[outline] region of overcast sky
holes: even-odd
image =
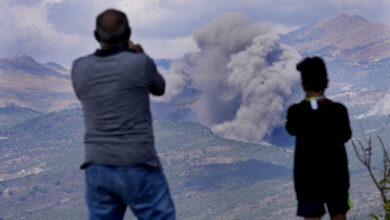
[[[384,23],[390,25],[390,0],[385,0],[0,0],[0,57],[5,57],[23,54],[31,55],[39,61],[44,62],[52,61],[57,62],[69,68],[73,59],[92,52],[98,47],[92,35],[96,14],[107,8],[116,8],[127,12],[133,31],[134,41],[141,43],[149,54],[154,58],[174,58],[182,56],[184,53],[197,50],[197,46],[192,39],[191,35],[194,29],[202,26],[214,18],[227,12],[242,11],[249,16],[252,21],[267,25],[275,32],[284,33],[315,22],[330,15],[340,12],[360,15],[371,21]]]

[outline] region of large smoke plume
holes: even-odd
[[[200,98],[191,106],[197,117],[199,122],[211,127],[213,131],[224,137],[253,142],[259,141],[273,128],[281,123],[281,116],[285,107],[284,102],[286,97],[290,95],[292,87],[299,77],[295,70],[295,66],[300,58],[299,54],[292,48],[280,43],[277,35],[271,34],[259,25],[252,24],[243,13],[230,13],[222,16],[194,32],[193,37],[201,51],[195,54],[189,54],[180,59],[173,61],[169,70],[164,71],[167,81],[167,96],[159,101],[169,101],[187,88],[196,88],[200,93]]]

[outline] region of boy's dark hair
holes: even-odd
[[[321,91],[326,89],[328,81],[327,72],[325,64],[321,57],[308,57],[304,59],[304,60],[297,64],[297,70],[301,72],[302,83],[303,83],[305,90],[310,91]]]

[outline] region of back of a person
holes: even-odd
[[[289,107],[287,114],[286,128],[288,133],[296,137],[295,155],[294,162],[294,184],[298,202],[297,215],[309,219],[320,219],[325,213],[325,204],[332,219],[346,219],[346,214],[349,209],[348,197],[349,181],[348,162],[344,144],[350,139],[351,135],[348,113],[346,107],[342,104],[331,101],[324,96],[329,82],[325,65],[322,59],[318,57],[310,57],[305,59],[297,65],[297,69],[301,74],[302,83],[301,84],[305,94],[304,100]]]
[[[151,117],[149,107],[149,97],[147,69],[146,63],[149,58],[143,54],[138,54],[124,50],[108,56],[100,56],[96,54],[85,57],[75,61],[72,73],[75,89],[83,107],[86,127],[85,142],[88,152],[92,147],[94,152],[100,149],[104,151],[110,150],[111,155],[103,160],[110,160],[114,157],[122,166],[123,162],[120,158],[127,158],[126,160],[132,163],[152,162],[155,163],[157,157],[154,152],[154,144]],[[87,154],[86,162],[95,161],[94,154]],[[106,162],[110,164],[115,165],[115,161]],[[139,157],[141,153],[144,157]],[[144,155],[148,155],[146,159]]]
[[[328,99],[324,98],[317,101],[319,109],[313,110],[309,101],[305,100],[293,107],[296,112],[296,116],[300,122],[298,126],[299,132],[296,136],[296,147],[294,168],[295,179],[297,187],[306,189],[313,188],[307,197],[311,196],[315,190],[316,194],[315,197],[325,199],[326,196],[340,188],[348,188],[349,182],[348,166],[346,153],[344,145],[344,136],[348,136],[348,127],[343,126],[343,121],[348,120],[345,107],[341,103],[336,103]],[[305,181],[310,174],[311,182]]]
[[[84,114],[86,131],[84,140],[85,144],[85,160],[81,167],[85,172],[85,179],[86,187],[85,196],[88,207],[90,220],[106,219],[117,220],[122,220],[128,206],[136,217],[141,220],[165,219],[170,220],[175,220],[175,210],[170,191],[155,149],[154,143],[151,114],[149,104],[149,94],[160,96],[164,94],[165,88],[165,80],[159,73],[153,60],[144,53],[141,45],[133,44],[130,39],[131,31],[126,15],[122,12],[114,9],[108,9],[100,14],[96,20],[95,37],[101,47],[93,54],[77,59],[73,64],[71,73],[73,86],[76,94],[81,103]]]
[[[342,126],[347,118],[346,108],[342,104],[334,102],[324,97],[324,98],[317,100],[318,109],[314,110],[312,108],[309,101],[304,100],[298,104],[291,107],[292,111],[295,111],[299,121],[296,128],[299,132],[296,136],[296,145],[298,151],[302,150],[305,156],[315,156],[317,160],[327,159],[326,156],[334,155],[335,151],[339,151],[344,149],[344,143],[343,136],[346,136],[348,131],[344,131],[348,129],[348,128]],[[331,160],[333,164],[335,160]]]
[[[78,79],[79,94],[85,113],[87,124],[87,135],[91,136],[109,137],[122,136],[126,139],[132,139],[131,135],[136,136],[141,134],[138,133],[146,134],[150,133],[149,92],[147,86],[145,67],[145,56],[125,51],[117,54],[105,57],[101,57],[94,55],[86,57],[88,66],[86,70],[81,74],[76,76]],[[146,121],[148,123],[138,123]]]

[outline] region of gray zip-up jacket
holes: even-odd
[[[108,50],[98,50],[92,55],[85,56],[74,61],[71,72],[73,86],[77,97],[81,102],[84,115],[86,128],[85,139],[85,161],[80,168],[84,168],[89,164],[96,164],[120,166],[145,165],[162,168],[155,149],[151,114],[149,104],[149,93],[156,95],[164,95],[165,83],[163,78],[158,72],[152,59],[144,54],[139,54],[124,48],[117,48]]]

